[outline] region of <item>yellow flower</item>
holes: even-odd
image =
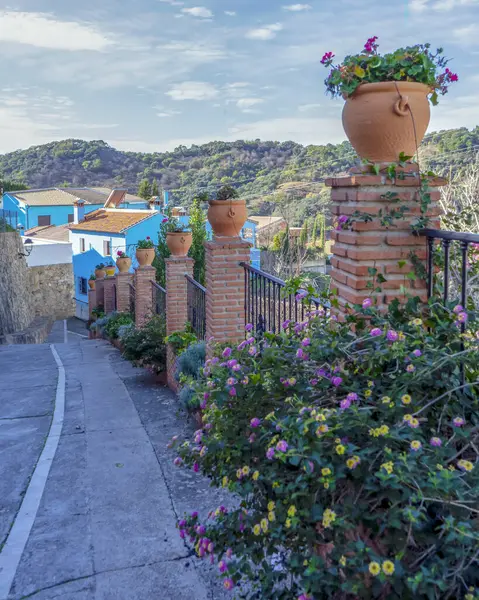
[[[369,571],[373,576],[377,576],[380,573],[381,569],[379,563],[375,562],[371,562],[369,565]]]
[[[451,471],[455,471],[455,469],[454,465],[450,464],[452,465],[449,465],[448,469]]]
[[[344,567],[346,564],[346,558],[343,554],[343,557],[342,555],[339,561],[339,564]]]
[[[331,474],[332,472],[330,468],[322,468],[321,472],[323,476],[327,476]]]
[[[360,463],[360,457],[356,455],[347,460],[346,463],[348,467],[348,468],[353,469]]]
[[[328,483],[330,482],[325,482],[324,485],[324,489],[329,489],[330,484]]]
[[[422,446],[421,442],[417,440],[413,440],[410,444],[410,447],[414,450],[419,450]]]
[[[474,467],[473,463],[467,460],[459,460],[457,464],[458,464],[459,468],[468,472],[472,471]]]
[[[344,445],[340,444],[337,446],[336,446],[335,450],[338,455],[343,455],[346,449]]]
[[[336,444],[340,444],[341,441],[340,438],[335,438],[335,442]]]
[[[242,471],[243,475],[247,476],[248,474],[249,476],[250,470],[249,466],[244,466],[242,469]]]
[[[422,321],[420,318],[417,318],[412,320],[411,324],[415,326],[421,326],[423,322]]]
[[[368,390],[365,390],[364,395],[365,398],[368,398],[372,396],[372,392],[369,388]]]
[[[276,521],[275,520],[275,513],[274,511],[270,511],[268,514],[268,518],[270,522]]]
[[[393,472],[394,466],[392,461],[388,461],[388,462],[382,464],[380,468],[385,470],[388,474],[391,474]]]
[[[439,464],[438,465],[437,463],[436,468],[440,471],[444,469],[443,465]]]
[[[406,394],[401,397],[401,400],[404,405],[408,405],[411,403],[412,399],[410,395],[408,394]]]
[[[288,510],[288,513],[287,513],[289,517],[294,517],[296,514],[297,510],[295,506],[293,505],[291,505]]]
[[[257,481],[259,477],[259,471],[255,471],[252,476],[252,479],[255,481]]]
[[[286,519],[285,524],[286,528],[290,528],[291,526],[291,519],[287,518],[289,519]]]
[[[322,523],[325,528],[327,528],[335,521],[336,517],[336,513],[330,509],[326,509],[323,514],[323,516]]]
[[[256,536],[260,535],[261,531],[261,526],[258,524],[256,524],[253,528],[253,532]]]
[[[306,558],[303,562],[303,566],[308,566],[308,561]]]
[[[236,475],[238,479],[241,479],[243,475],[242,469],[238,469],[236,472]]]
[[[408,422],[412,420],[413,418],[411,414],[406,414],[405,416],[404,414],[403,420],[406,422]]]
[[[275,506],[275,502],[271,501],[267,504],[267,508],[269,512],[270,511],[274,510]]]
[[[273,489],[280,487],[280,483],[278,481],[274,481],[276,482],[273,482]]]
[[[400,341],[404,341],[405,339],[405,334],[402,332],[398,332],[398,340]]]
[[[395,567],[393,562],[389,560],[387,560],[383,562],[382,567],[384,573],[389,576],[393,574],[395,570]]]
[[[323,413],[319,413],[316,417],[316,421],[322,422],[326,421],[326,418],[324,414]]]
[[[389,404],[391,402],[391,398],[389,396],[385,396],[381,398],[382,402],[382,403],[387,404]]]
[[[368,381],[367,384],[368,388],[370,388],[374,387],[374,382],[372,381]]]
[[[268,529],[268,525],[269,525],[268,519],[264,518],[263,518],[260,523],[262,531],[266,533]]]
[[[386,425],[382,425],[379,429],[379,433],[382,435],[387,435],[389,432],[389,427]]]
[[[228,477],[226,476],[224,476],[222,480],[222,485],[223,487],[227,487],[228,483]]]
[[[318,436],[318,437],[322,434],[327,432],[329,428],[328,429],[328,425],[324,424],[321,424],[316,430],[316,436]]]

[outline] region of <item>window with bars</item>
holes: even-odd
[[[78,283],[79,293],[82,294],[86,295],[88,292],[87,278],[79,277],[78,279]]]
[[[38,216],[38,226],[47,226],[51,225],[51,219],[50,215],[44,215],[42,216]]]
[[[103,241],[103,252],[104,256],[110,256],[111,254],[111,245],[110,241],[105,241],[107,240]]]
[[[80,252],[85,252],[85,238],[80,238],[79,243],[80,241]]]

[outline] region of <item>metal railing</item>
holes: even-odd
[[[0,231],[2,232],[13,231],[17,231],[18,225],[19,225],[18,214],[16,211],[11,211],[3,209],[0,209]]]
[[[153,306],[155,309],[156,314],[161,314],[166,315],[166,290],[156,282],[152,280],[150,280],[152,288],[152,298]]]
[[[286,285],[284,281],[266,272],[256,268],[246,263],[241,263],[244,269],[245,283],[245,324],[252,324],[254,329],[257,333],[272,332],[279,332],[284,321],[289,320],[297,322],[305,319],[307,313],[311,310],[317,309],[322,303],[315,298],[309,306],[305,300],[297,300],[295,294],[284,295],[283,290]]]
[[[112,289],[113,293],[113,310],[116,311],[117,311],[117,288],[116,283],[113,283]]]
[[[197,337],[201,340],[205,339],[206,331],[206,288],[199,283],[186,273],[185,276],[187,283],[187,312],[188,320],[192,327]]]
[[[134,317],[135,313],[135,301],[136,291],[134,285],[129,282],[128,284],[129,286],[129,309],[130,312]]]

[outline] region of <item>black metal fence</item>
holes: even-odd
[[[186,274],[185,277],[187,281],[187,310],[188,320],[197,336],[201,340],[205,339],[206,329],[206,288],[199,283],[190,276]]]
[[[18,219],[18,214],[16,211],[12,211],[0,209],[0,231],[2,232],[13,231],[17,231],[18,227],[20,223]]]
[[[117,311],[117,286],[115,282],[113,285],[112,291],[113,289],[113,310],[116,311]]]
[[[135,314],[135,298],[136,292],[135,288],[133,284],[129,283],[129,292],[130,290],[129,299],[129,309],[130,313],[134,316]]]
[[[284,321],[289,320],[297,322],[305,319],[307,313],[311,310],[317,309],[322,303],[318,300],[314,299],[309,307],[304,299],[297,299],[294,294],[285,295],[284,290],[286,283],[282,280],[246,263],[241,263],[244,269],[245,279],[245,324],[251,323],[256,333],[267,332],[279,332]]]
[[[152,295],[153,305],[155,309],[156,314],[160,314],[165,315],[166,313],[166,290],[161,286],[157,283],[151,279],[152,291]]]

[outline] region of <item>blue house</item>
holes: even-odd
[[[75,302],[76,306],[76,316],[81,319],[88,320],[89,316],[88,305],[88,279],[93,273],[96,265],[102,262],[105,262],[105,258],[98,252],[94,248],[84,253],[73,255],[72,262],[74,277]]]
[[[74,203],[79,200],[83,201],[85,214],[96,210],[105,205],[109,198],[116,190],[110,190],[106,188],[51,188],[47,189],[7,192],[3,194],[3,206],[4,210],[16,212],[18,217],[18,222],[27,230],[39,226],[62,225],[74,222]],[[136,196],[124,192],[122,208],[148,209],[148,202]]]

